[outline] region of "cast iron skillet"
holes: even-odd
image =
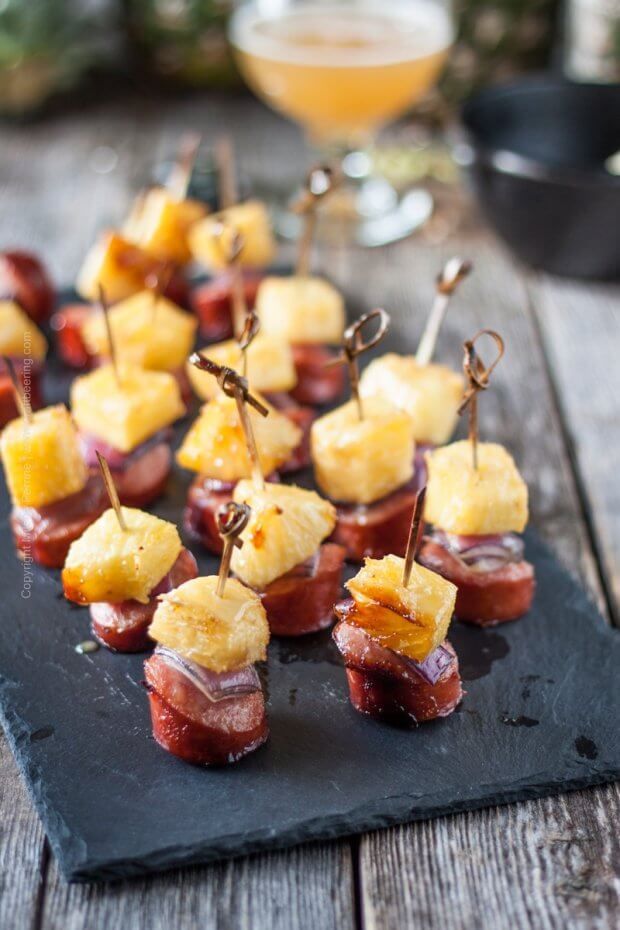
[[[575,84],[553,75],[538,75],[486,90],[467,100],[461,112],[466,144],[460,147],[458,159],[466,169],[485,217],[521,260],[531,265],[559,275],[606,280],[620,279],[620,178],[606,169],[606,160],[620,150],[620,85]]]

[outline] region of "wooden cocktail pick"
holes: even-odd
[[[235,547],[241,548],[243,544],[239,537],[247,525],[251,514],[251,509],[247,504],[230,501],[219,508],[216,516],[217,528],[223,542],[223,552],[219,570],[216,592],[218,597],[224,597],[225,585],[228,578],[233,551]]]
[[[3,356],[3,360],[7,369],[18,409],[26,425],[31,425],[32,421],[32,410],[29,398],[17,374],[14,363],[12,358],[8,356]]]
[[[345,330],[343,338],[343,347],[340,355],[326,363],[326,367],[330,367],[336,364],[346,364],[348,368],[351,390],[352,395],[357,404],[360,421],[364,416],[362,402],[359,391],[359,369],[357,359],[361,354],[377,345],[385,335],[390,323],[390,318],[385,310],[378,308],[363,315]],[[365,342],[363,340],[362,331],[369,322],[379,319],[379,326],[374,335]]]
[[[418,491],[416,495],[406,550],[402,581],[404,588],[408,585],[413,564],[415,562],[421,539],[423,523],[424,504],[426,493],[426,486]]]
[[[472,446],[473,465],[474,469],[478,469],[478,392],[486,390],[492,373],[504,354],[505,346],[502,337],[495,331],[488,329],[482,329],[472,339],[464,342],[464,353],[463,368],[468,384],[464,395],[458,410],[459,415],[469,408],[469,431],[468,436]],[[477,352],[475,345],[478,339],[486,335],[494,341],[497,348],[497,355],[490,366],[485,367]]]
[[[231,275],[232,293],[233,327],[234,335],[238,338],[243,330],[247,314],[247,308],[240,257],[244,244],[244,238],[241,232],[232,225],[220,220],[214,225],[213,234],[217,239],[226,265]]]
[[[238,197],[234,149],[230,136],[223,136],[216,141],[214,152],[218,179],[219,201],[219,210],[226,210],[237,203]]]
[[[124,519],[117,490],[107,461],[99,451],[95,451],[106,490],[112,507],[116,515],[120,528],[123,532],[127,532],[127,526]]]
[[[201,142],[201,136],[193,132],[186,132],[181,138],[177,155],[167,182],[166,186],[175,200],[180,201],[186,199],[194,166]]]
[[[103,287],[100,283],[98,286],[98,295],[101,312],[103,313],[109,348],[110,358],[118,388],[122,387],[116,349],[109,317],[109,308]]]
[[[340,182],[340,177],[334,168],[328,165],[321,165],[313,168],[307,176],[305,186],[299,196],[291,206],[292,211],[303,216],[303,229],[299,239],[296,269],[296,276],[307,276],[309,272],[312,246],[316,227],[317,213],[319,202],[336,188]]]
[[[151,324],[155,324],[158,306],[170,282],[175,270],[174,263],[170,261],[164,263],[162,267],[158,271],[148,275],[145,283],[152,295],[152,311]]]
[[[269,414],[269,410],[256,398],[249,392],[247,380],[229,367],[221,366],[197,352],[191,355],[189,360],[194,366],[215,376],[220,388],[226,395],[235,399],[237,406],[240,422],[243,430],[252,469],[252,478],[259,487],[264,487],[264,478],[251,421],[246,405],[250,405],[261,415],[265,417]]]
[[[418,346],[415,358],[418,365],[426,365],[432,360],[438,336],[446,314],[450,300],[458,286],[469,274],[472,269],[471,263],[458,257],[453,257],[447,261],[436,281],[436,295],[422,336]]]
[[[253,309],[247,312],[244,328],[238,338],[238,342],[242,355],[242,377],[247,380],[247,350],[258,333],[260,329],[260,321],[255,310]]]

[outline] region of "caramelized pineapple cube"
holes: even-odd
[[[9,300],[0,300],[0,355],[19,358],[28,357],[34,360],[40,360],[44,358],[47,350],[47,342],[42,332],[37,326],[24,312],[16,302]]]
[[[445,366],[437,364],[418,365],[413,356],[401,356],[394,353],[389,353],[372,361],[362,374],[360,385],[360,391],[363,397],[379,396],[393,403],[411,416],[414,427],[414,437],[416,441],[441,445],[448,441],[455,427],[458,416],[458,407],[463,393],[464,383],[462,376]]]
[[[269,641],[269,629],[265,610],[258,595],[233,578],[227,580],[222,598],[216,594],[217,576],[193,578],[161,598],[148,634],[157,642],[173,650],[188,659],[216,673],[236,670],[266,659],[266,648]]]
[[[160,268],[160,264],[142,250],[112,230],[102,235],[87,253],[77,278],[76,289],[83,298],[90,301],[99,300],[99,285],[103,288],[108,303],[114,303],[144,289],[147,277]]]
[[[341,344],[345,325],[345,310],[342,295],[327,281],[318,277],[291,277],[268,277],[259,286],[256,301],[256,310],[261,322],[262,330],[267,335],[278,337],[292,343],[317,343]]]
[[[412,421],[407,414],[381,398],[367,398],[364,403],[364,418],[360,420],[356,403],[351,401],[315,421],[311,429],[311,449],[317,482],[324,493],[333,500],[350,503],[368,504],[386,496],[409,481],[413,474],[414,439]]]
[[[177,461],[184,467],[209,477],[232,482],[251,475],[251,466],[235,400],[221,393],[212,401],[204,405],[198,417],[186,435],[177,455]],[[249,412],[263,473],[267,476],[285,462],[301,440],[301,430],[287,418],[261,399],[270,412],[266,419],[250,407]]]
[[[330,535],[336,523],[335,507],[311,490],[277,484],[266,484],[262,489],[249,480],[238,482],[234,492],[234,500],[239,503],[247,503],[251,509],[250,521],[242,534],[243,548],[234,550],[232,558],[232,569],[243,582],[255,589],[264,589],[268,584],[315,554],[324,539]]]
[[[198,320],[192,315],[180,309],[171,301],[148,290],[143,290],[112,306],[109,312],[109,320],[118,361],[150,370],[175,371],[183,366],[193,346]],[[103,313],[95,313],[89,317],[82,330],[84,341],[92,355],[109,356],[109,345]]]
[[[184,265],[192,258],[187,238],[190,228],[206,214],[207,210],[204,204],[197,201],[188,199],[178,200],[164,187],[153,187],[137,198],[133,208],[123,228],[123,233],[127,239],[144,250],[148,254],[159,260],[173,262],[178,265]]]
[[[491,443],[478,443],[478,469],[474,470],[471,442],[460,441],[426,454],[428,474],[425,514],[427,520],[446,532],[461,535],[490,535],[523,531],[528,521],[528,491],[512,457],[502,445]]]
[[[115,603],[131,600],[147,603],[152,591],[172,567],[181,551],[182,545],[177,529],[173,524],[138,509],[123,507],[122,514],[127,528],[123,531],[112,508],[106,511],[70,547],[62,574],[63,588],[68,599],[84,604],[104,602]]]
[[[345,585],[353,598],[357,609],[352,613],[351,620],[366,630],[380,645],[417,661],[422,661],[444,641],[455,606],[457,587],[439,575],[414,562],[407,586],[403,585],[404,559],[392,554],[379,560],[367,558],[359,573]]]
[[[185,412],[176,379],[168,373],[125,368],[121,370],[120,385],[110,364],[74,380],[71,391],[71,402],[74,419],[81,431],[92,434],[122,452],[128,453],[160,430],[170,425]]]
[[[239,262],[243,267],[260,268],[269,264],[274,258],[276,249],[267,209],[262,202],[253,200],[238,204],[205,218],[193,226],[189,233],[189,244],[195,258],[211,271],[218,271],[227,267],[227,255],[218,234],[219,224],[222,223],[236,230],[243,236],[244,244],[239,256]]]
[[[82,490],[87,482],[88,471],[81,455],[76,430],[68,411],[62,404],[33,412],[31,424],[21,418],[11,421],[4,430],[0,439],[0,449],[7,482],[13,503],[17,507],[40,507],[65,498]]]
[[[295,386],[297,378],[291,349],[289,344],[279,339],[258,333],[247,350],[247,377],[251,389],[261,392],[287,392]],[[236,340],[228,341],[206,347],[203,351],[210,359],[220,365],[240,370],[242,365],[242,353]],[[201,399],[208,400],[216,396],[220,391],[213,376],[188,363],[187,368],[189,379],[196,393]]]

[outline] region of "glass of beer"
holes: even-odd
[[[380,128],[409,109],[429,91],[439,77],[454,37],[450,0],[253,0],[241,4],[231,18],[229,36],[242,72],[249,86],[271,107],[302,125],[311,144],[342,159],[344,171],[354,183],[349,186],[344,207],[342,195],[337,205],[341,218],[346,215],[353,237],[363,245],[380,245],[407,235],[424,221],[433,209],[430,195],[423,191],[414,191],[400,199],[386,180],[373,174],[368,158],[359,150],[371,142]]]

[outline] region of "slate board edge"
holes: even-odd
[[[0,716],[9,743],[45,831],[50,846],[65,879],[71,883],[85,883],[95,881],[115,881],[149,875],[187,866],[194,866],[271,850],[281,850],[305,843],[339,839],[383,828],[532,799],[546,797],[620,780],[620,767],[590,772],[581,777],[558,781],[552,770],[535,781],[494,792],[485,784],[476,785],[476,793],[456,803],[453,798],[424,809],[414,806],[418,800],[406,795],[392,797],[393,809],[388,812],[361,814],[357,808],[348,811],[346,817],[334,816],[307,821],[302,827],[295,825],[276,837],[262,831],[252,835],[234,833],[216,843],[209,841],[203,848],[186,850],[179,846],[165,847],[138,862],[124,858],[89,860],[87,846],[73,835],[66,840],[50,840],[50,834],[62,832],[57,828],[63,819],[57,818],[51,830],[53,819],[40,790],[37,768],[21,750],[21,743],[28,739],[30,730],[9,701],[5,701]],[[350,828],[350,819],[356,819],[356,827]],[[365,805],[366,812],[372,809],[372,805]],[[385,805],[385,799],[379,799],[378,803]]]

